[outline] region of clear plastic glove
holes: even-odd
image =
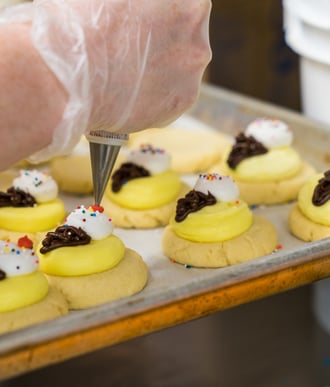
[[[128,133],[154,126],[161,126],[175,119],[191,106],[197,98],[202,75],[211,57],[208,32],[211,4],[210,0],[36,0],[32,3],[7,9],[0,17],[0,22],[31,21],[33,43],[43,59],[60,81],[68,93],[68,102],[61,121],[54,131],[52,144],[33,157],[34,161],[39,161],[70,150],[79,140],[81,135],[91,130],[100,129],[116,132]]]

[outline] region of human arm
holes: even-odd
[[[51,112],[49,127],[41,129],[40,135],[45,131],[52,132],[51,140],[43,150],[35,156],[36,161],[50,157],[57,153],[66,152],[79,140],[81,134],[91,129],[102,129],[119,132],[132,132],[152,126],[161,126],[178,117],[196,100],[203,72],[211,57],[208,38],[208,22],[210,7],[210,0],[160,0],[156,2],[147,0],[36,0],[29,6],[34,8],[30,18],[32,43],[50,70],[49,81],[55,86],[56,98],[51,106],[46,106]],[[17,10],[9,19],[16,22],[21,13]],[[62,115],[56,126],[52,128],[56,117],[62,110]],[[54,76],[58,79],[59,84],[54,83]],[[31,125],[38,118],[32,118]],[[50,99],[45,96],[43,103]]]
[[[18,161],[26,158],[35,152],[47,146],[52,140],[53,130],[61,119],[67,99],[67,94],[62,86],[35,49],[30,38],[30,26],[26,24],[6,24],[0,26],[0,138],[1,149],[0,154],[0,165],[3,170]]]

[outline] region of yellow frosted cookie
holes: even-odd
[[[50,230],[55,227],[63,221],[66,215],[64,203],[57,197],[58,191],[57,185],[51,176],[36,170],[22,170],[19,177],[15,178],[11,187],[5,192],[0,192],[0,239],[8,239],[15,240],[19,234],[27,234],[31,238],[36,240],[37,233]]]
[[[330,171],[323,173],[317,174],[308,180],[301,189],[298,195],[298,200],[292,208],[289,215],[289,227],[292,233],[301,240],[307,241],[314,241],[325,238],[330,237]]]
[[[163,148],[172,158],[171,165],[171,169],[176,172],[182,174],[192,173],[205,171],[222,158],[223,154],[229,143],[229,137],[222,133],[210,130],[193,130],[174,128],[151,128],[131,135],[129,140],[128,147],[135,150],[140,144],[150,144],[157,148]]]
[[[53,232],[48,233],[40,243],[37,251],[40,261],[40,268],[46,275],[51,285],[65,296],[70,309],[83,309],[132,295],[140,291],[145,287],[148,277],[148,269],[142,258],[134,251],[126,248],[121,240],[112,233],[113,229],[112,221],[105,214],[102,207],[96,206],[87,207],[79,206],[68,216],[65,224],[59,227]]]
[[[246,128],[245,133],[241,133],[236,137],[236,141],[233,146],[229,147],[222,163],[212,167],[211,172],[219,172],[231,175],[239,186],[241,197],[249,204],[274,204],[287,202],[296,199],[299,190],[307,179],[315,173],[315,169],[310,165],[302,160],[299,154],[291,146],[293,139],[292,132],[283,121],[261,118],[254,121]]]
[[[143,145],[137,150],[132,152],[128,155],[127,162],[123,163],[112,175],[110,184],[107,189],[102,202],[102,205],[107,213],[110,214],[115,225],[124,228],[152,228],[165,225],[167,224],[170,216],[175,209],[176,201],[180,196],[188,192],[189,188],[186,184],[182,182],[178,174],[170,169],[170,157],[164,150],[147,145]]]
[[[238,188],[230,176],[222,176],[218,174],[201,174],[193,190],[189,192],[186,196],[178,201],[176,211],[171,218],[169,225],[165,228],[162,241],[162,248],[165,255],[176,262],[197,267],[222,267],[242,262],[272,253],[276,248],[278,242],[277,233],[274,226],[268,220],[253,214],[246,203],[238,198],[239,192]]]
[[[140,255],[133,250],[129,249],[125,249],[124,255],[119,263],[113,269],[97,273],[81,276],[62,276],[48,275],[49,283],[55,288],[61,291],[65,296],[69,304],[69,308],[74,310],[83,309],[112,301],[133,295],[141,291],[145,287],[148,277],[148,271],[146,265]]]
[[[68,306],[62,294],[50,286],[44,274],[39,271],[38,259],[32,247],[33,242],[26,237],[22,237],[15,243],[8,241],[0,241],[0,334],[4,333],[31,325],[37,323],[62,316],[68,312]]]

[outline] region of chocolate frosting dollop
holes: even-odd
[[[330,198],[330,170],[329,170],[324,173],[324,177],[319,180],[314,190],[312,198],[312,203],[316,206],[321,206],[327,202]]]
[[[258,141],[252,136],[247,136],[243,133],[241,133],[236,136],[235,140],[236,140],[228,157],[227,162],[230,168],[235,169],[240,162],[247,158],[267,153],[268,149],[264,145]]]
[[[6,279],[6,273],[4,271],[0,269],[0,281]]]
[[[127,162],[122,164],[118,170],[116,170],[112,176],[112,183],[111,187],[113,192],[119,192],[121,188],[124,184],[130,180],[136,179],[137,178],[150,176],[150,172],[146,169],[143,167],[131,162]]]
[[[24,191],[19,189],[15,189],[14,187],[7,188],[7,192],[0,192],[0,207],[33,207],[36,203],[36,201],[34,197],[30,194]]]
[[[41,253],[44,254],[52,250],[62,247],[74,246],[90,244],[91,238],[83,229],[79,227],[79,228],[72,226],[64,225],[57,227],[55,231],[48,232],[42,242],[42,246],[40,250]]]
[[[205,194],[200,191],[192,190],[186,194],[184,198],[179,199],[177,203],[175,221],[179,222],[183,221],[191,212],[196,212],[206,206],[210,205],[214,205],[216,202],[216,198],[209,192]]]

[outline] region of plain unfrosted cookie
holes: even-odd
[[[19,172],[15,169],[8,169],[8,170],[1,172],[0,173],[0,190],[3,191],[5,190],[12,185],[14,178],[17,177],[18,173]]]
[[[307,242],[319,240],[325,238],[330,237],[330,227],[325,225],[318,224],[308,219],[300,210],[296,203],[291,210],[289,216],[289,227],[291,232],[298,238]]]
[[[64,277],[51,275],[47,275],[51,286],[61,291],[69,304],[69,309],[83,309],[130,296],[142,290],[146,285],[148,278],[148,271],[147,266],[138,253],[130,249],[126,249],[124,257],[117,266],[111,269],[100,273],[88,275],[72,277]]]
[[[0,313],[0,334],[12,331],[35,324],[50,320],[66,315],[68,312],[68,305],[61,292],[51,287],[50,286],[47,296],[41,301],[35,304],[16,310],[9,312]]]
[[[89,145],[85,137],[82,137],[80,141],[69,155],[53,158],[50,162],[50,173],[56,181],[59,187],[60,191],[75,194],[79,194],[83,195],[93,193],[93,185]],[[117,167],[122,161],[124,157],[120,151],[116,163]]]
[[[193,130],[174,128],[151,128],[131,135],[128,144],[128,148],[135,148],[144,143],[152,144],[153,146],[163,148],[171,155],[172,159],[171,169],[179,173],[192,173],[204,171],[221,159],[224,151],[229,143],[229,137],[222,133],[210,130]]]
[[[105,195],[102,201],[102,205],[107,213],[111,216],[112,220],[117,227],[128,228],[148,229],[167,225],[170,217],[175,209],[177,197],[176,198],[171,202],[156,208],[138,210],[121,207],[112,201]],[[183,183],[177,198],[182,196],[189,191],[190,187],[187,184]]]
[[[76,194],[88,194],[93,192],[93,187],[91,166],[90,157],[87,155],[72,155],[68,156],[58,157],[53,159],[50,164],[50,170],[52,175],[57,182],[60,190],[66,192]]]
[[[239,236],[228,241],[207,243],[194,242],[178,237],[171,226],[166,227],[163,235],[162,246],[164,254],[176,262],[197,267],[214,268],[232,265],[243,262],[272,253],[277,243],[277,234],[275,228],[267,219],[254,215],[252,227]]]

